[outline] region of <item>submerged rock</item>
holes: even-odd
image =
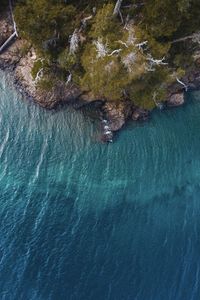
[[[113,142],[113,131],[112,131],[108,120],[106,119],[102,119],[101,122],[102,133],[101,140],[103,142]]]
[[[41,89],[38,87],[32,75],[32,69],[35,62],[38,59],[35,52],[33,48],[29,49],[26,54],[22,55],[20,50],[26,45],[24,40],[19,39],[12,43],[9,48],[0,55],[0,68],[4,69],[8,69],[12,70],[12,76],[13,74],[15,84],[19,87],[21,92],[27,96],[32,99],[41,106],[45,108],[51,109],[62,103],[70,103],[76,100],[81,103],[81,99],[77,100],[81,94],[80,89],[76,85],[72,84],[67,84],[61,80],[57,80],[54,82],[52,82],[52,85],[49,90]]]

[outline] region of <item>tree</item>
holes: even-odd
[[[58,1],[38,0],[33,1],[27,0],[16,6],[15,13],[16,19],[21,35],[30,40],[35,46],[41,50],[46,50],[51,49],[58,48],[63,45],[68,38],[72,31],[75,25],[74,17],[76,12],[75,7],[71,5],[67,5],[56,2]]]
[[[42,65],[43,77],[51,75],[55,77],[63,78],[65,82],[74,81],[91,94],[112,101],[121,101],[127,97],[140,107],[151,108],[165,98],[166,86],[172,82],[177,82],[185,89],[183,77],[185,67],[186,68],[193,63],[194,45],[199,48],[199,36],[200,20],[199,16],[200,6],[199,0],[118,0],[84,0],[80,1],[70,0],[18,0],[16,4],[15,15],[20,34],[31,42],[36,49],[38,56],[46,62]],[[34,73],[39,74],[38,64],[34,68]]]

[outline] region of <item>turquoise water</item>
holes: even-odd
[[[114,144],[104,145],[97,142],[99,134],[98,125],[85,114],[68,107],[58,111],[46,111],[31,103],[22,99],[1,72],[0,89],[0,281],[0,299],[11,300],[66,300],[106,300],[193,300],[200,299],[200,93],[196,92],[189,95],[185,106],[178,109],[154,113],[150,122],[143,124],[130,124],[117,136]]]

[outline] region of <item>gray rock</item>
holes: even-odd
[[[113,131],[117,131],[122,128],[126,121],[129,117],[131,113],[131,107],[129,102],[125,101],[120,101],[122,102],[106,102],[103,108],[107,118],[109,122],[110,128]]]
[[[180,106],[184,104],[184,93],[182,92],[178,92],[180,93],[175,93],[170,95],[169,99],[167,101],[167,105],[170,106]]]
[[[149,115],[149,112],[147,110],[136,107],[135,108],[134,106],[133,111],[131,116],[132,120],[136,121],[140,121],[140,120],[144,121],[148,119]]]

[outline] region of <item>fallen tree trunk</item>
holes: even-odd
[[[4,43],[0,48],[0,53],[4,50],[9,43],[17,36],[15,31]]]
[[[195,33],[191,35],[183,37],[184,38],[181,38],[174,40],[171,42],[172,44],[180,42],[183,42],[190,39],[198,41],[200,41],[200,33],[198,32],[199,33]]]
[[[1,44],[0,50],[0,54],[16,36],[17,38],[18,36],[16,24],[14,18],[12,6],[12,4],[11,0],[9,0],[9,6],[12,20],[13,24],[14,31],[10,36],[3,44],[2,46]]]

